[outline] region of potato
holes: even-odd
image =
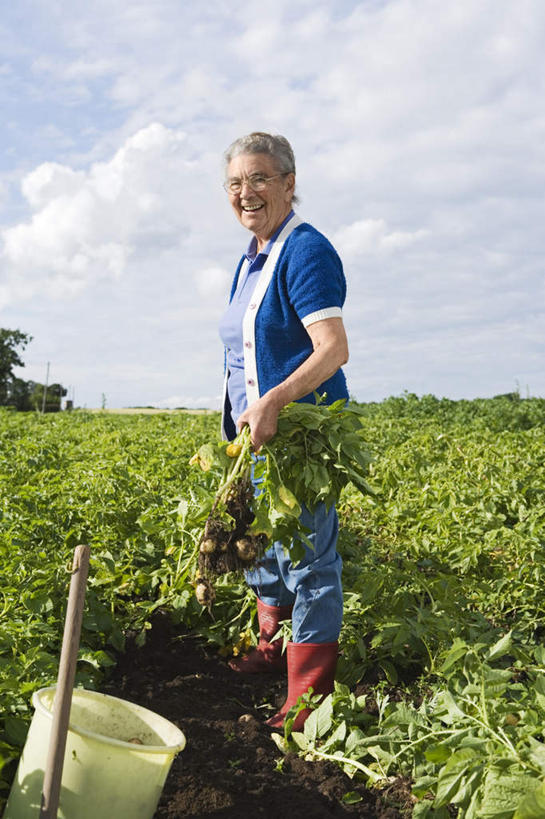
[[[246,562],[250,562],[256,559],[257,555],[257,547],[253,538],[247,537],[243,537],[236,541],[236,547],[237,553],[240,559]]]
[[[211,554],[215,552],[217,545],[215,541],[211,538],[207,538],[201,543],[200,548],[200,552],[206,554]]]
[[[215,592],[209,581],[202,579],[197,584],[195,591],[196,598],[200,605],[205,606],[210,606],[213,602],[215,598]]]

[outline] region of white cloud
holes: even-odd
[[[33,211],[31,220],[5,229],[2,234],[3,246],[2,256],[7,276],[7,289],[14,299],[27,298],[34,293],[48,291],[59,296],[65,289],[74,293],[100,277],[118,277],[124,274],[134,254],[161,250],[180,244],[189,229],[186,208],[180,207],[179,191],[187,185],[196,164],[186,158],[184,134],[155,123],[131,136],[110,160],[93,164],[87,171],[78,171],[57,163],[43,163],[22,180],[22,192]]]
[[[350,261],[362,254],[386,252],[391,252],[405,248],[428,236],[429,231],[422,229],[415,231],[388,231],[386,222],[382,219],[365,219],[353,223],[337,230],[332,237],[333,243],[344,260]]]
[[[221,395],[189,395],[174,395],[158,401],[155,401],[150,405],[159,409],[188,408],[205,408],[218,410],[221,405]]]
[[[205,299],[219,292],[225,293],[232,279],[232,274],[222,268],[216,267],[209,267],[195,273],[196,284],[199,292]]]
[[[85,175],[74,171],[70,168],[51,162],[42,164],[23,179],[21,187],[23,194],[33,209],[37,210],[44,207],[53,200],[63,197],[75,196],[85,184]]]
[[[544,306],[542,209],[545,186],[545,120],[542,103],[545,90],[545,5],[539,0],[466,0],[438,5],[434,0],[264,0],[252,15],[242,1],[181,4],[175,0],[100,0],[90,5],[79,0],[49,4],[47,14],[28,0],[20,1],[37,22],[23,42],[17,43],[17,14],[7,7],[0,32],[5,120],[1,158],[23,178],[23,204],[7,189],[0,297],[31,322],[33,335],[49,333],[47,320],[40,324],[34,306],[39,295],[62,319],[68,291],[90,333],[100,317],[103,360],[113,344],[123,360],[104,390],[132,392],[140,362],[161,351],[141,375],[150,395],[197,396],[215,395],[212,374],[221,369],[215,325],[226,296],[229,277],[248,236],[236,225],[220,188],[221,152],[235,137],[258,128],[287,134],[296,150],[302,215],[331,237],[343,257],[349,286],[346,314],[352,348],[349,370],[353,391],[363,398],[420,386],[448,394],[448,377],[452,375],[452,393],[478,394],[483,384],[501,393],[500,381],[538,372]],[[121,403],[151,403],[143,395]],[[459,351],[472,362],[465,370]],[[121,350],[119,327],[128,342]]]

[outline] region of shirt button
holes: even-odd
[[[254,310],[256,308],[256,304],[254,303],[253,303],[249,305],[249,309]]]
[[[250,348],[252,347],[252,343],[250,341],[246,341],[244,344],[244,345],[246,348]]]
[[[251,378],[247,380],[248,385],[253,386],[255,385],[255,383],[254,379]]]

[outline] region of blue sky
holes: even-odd
[[[445,0],[363,0],[273,0],[251,9],[244,2],[215,0],[202,4],[170,0],[21,1],[4,10],[0,24],[0,102],[3,124],[0,134],[0,326],[25,330],[35,338],[23,354],[27,365],[19,374],[43,382],[49,360],[50,378],[72,388],[77,405],[117,407],[144,404],[218,407],[223,355],[217,331],[234,266],[249,238],[231,213],[222,186],[222,153],[235,137],[258,129],[287,135],[296,153],[301,215],[330,237],[342,256],[349,285],[345,316],[352,355],[346,369],[352,394],[360,400],[377,400],[406,391],[456,398],[494,395],[519,388],[522,395],[545,395],[544,191],[545,187],[545,5],[539,0]]]

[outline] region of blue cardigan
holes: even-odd
[[[341,315],[346,293],[346,283],[340,258],[327,238],[308,223],[299,223],[284,240],[270,280],[262,298],[253,298],[247,312],[255,311],[253,325],[249,330],[245,319],[244,342],[249,371],[247,391],[249,403],[283,381],[305,361],[314,350],[306,326],[320,319]],[[326,403],[342,398],[349,399],[344,372],[340,369],[316,389],[319,394],[326,393]],[[228,396],[225,389],[223,413],[223,431],[228,440],[236,436],[236,431],[230,415]],[[230,297],[233,298],[245,257],[243,256],[236,270]],[[313,403],[315,399],[312,392],[298,400]]]

